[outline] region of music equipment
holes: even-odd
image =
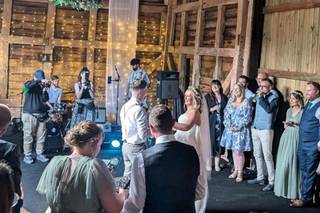
[[[157,97],[161,99],[175,99],[178,97],[179,93],[178,94],[179,88],[179,72],[167,71],[158,71],[157,74]]]
[[[99,124],[103,124],[106,123],[106,108],[104,108],[98,107],[100,108],[96,108],[95,111],[94,121]]]

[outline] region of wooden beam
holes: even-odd
[[[273,6],[269,6],[265,7],[264,12],[266,14],[274,13],[279,12],[284,12],[298,10],[307,9],[316,8],[320,7],[320,0],[304,0],[304,1],[297,3],[285,3]]]
[[[223,46],[223,35],[225,27],[225,6],[219,5],[218,8],[218,12],[217,25],[215,35],[215,48],[222,48]],[[215,71],[213,77],[215,79],[221,80],[222,79],[223,67],[223,59],[222,57],[217,55],[216,58],[216,62]]]
[[[193,55],[196,53],[198,53],[200,55],[215,56],[230,57],[234,57],[235,53],[235,49],[233,48],[215,48],[203,47],[199,47],[198,51],[196,52],[194,47],[185,46],[181,47],[178,47],[170,46],[168,51],[170,52],[168,53],[184,54]]]
[[[165,32],[163,48],[163,53],[162,51],[163,59],[163,64],[162,68],[163,70],[167,70],[169,69],[168,62],[168,50],[170,43],[170,38],[171,26],[173,17],[172,8],[172,1],[168,1],[170,2],[167,2],[168,6],[168,9],[167,13],[164,13],[161,18],[162,18],[163,21],[165,18]],[[163,16],[166,15],[166,17]]]
[[[233,62],[232,69],[233,74],[231,78],[231,85],[235,84],[238,78],[241,74],[243,70],[243,61],[245,42],[245,36],[246,30],[247,18],[248,0],[242,0],[238,2],[237,17],[236,39],[235,54]]]
[[[195,52],[194,47],[186,47],[188,46],[178,47],[170,46],[169,48],[169,52],[172,53],[182,54],[186,54],[193,55]]]
[[[218,6],[220,5],[220,6],[224,5],[237,4],[238,2],[238,0],[206,0],[206,1],[203,6],[204,9]],[[239,0],[242,1],[244,0]]]
[[[249,68],[250,54],[251,48],[252,30],[253,20],[254,6],[254,2],[253,0],[249,0],[248,9],[248,14],[246,31],[245,40],[244,56],[243,63],[243,70],[242,74],[248,76],[249,76]]]
[[[259,71],[262,71],[268,73],[268,75],[278,78],[290,79],[294,80],[305,81],[320,81],[320,74],[318,73],[310,73],[294,71],[282,70],[271,69],[265,68],[259,68]]]
[[[202,33],[203,35],[204,17],[204,13],[202,9],[203,4],[203,0],[200,0],[198,9],[197,14],[196,32],[195,39],[195,52],[193,62],[192,82],[192,85],[197,88],[200,86],[201,66],[201,57],[199,54],[199,49],[202,43],[203,38]]]
[[[52,57],[53,53],[53,50],[52,41],[54,38],[54,32],[55,20],[55,16],[56,8],[53,2],[49,2],[48,5],[47,20],[46,25],[46,29],[45,38],[44,42],[46,46],[45,47],[45,54],[50,54]],[[46,76],[52,76],[53,72],[53,66],[52,61],[48,61],[50,62],[44,62],[44,64],[43,69],[46,74]]]
[[[167,6],[163,6],[159,5],[155,6],[156,5],[140,5],[139,8],[139,12],[146,13],[160,13],[167,12]]]
[[[199,2],[189,2],[191,3],[182,4],[173,9],[173,13],[178,13],[185,12],[193,10],[198,10],[199,6]]]
[[[200,48],[199,49],[199,55],[217,56],[226,57],[234,57],[235,53],[235,52],[234,48],[214,48],[202,47]]]
[[[9,57],[9,45],[8,41],[4,40],[1,40],[0,47],[1,47],[0,60],[0,98],[7,98],[8,92],[8,77]],[[12,12],[12,0],[7,0],[3,2],[5,3],[4,4],[2,16],[2,24],[1,35],[7,37],[10,33],[10,28]]]
[[[91,9],[90,12],[89,22],[88,39],[87,53],[86,60],[86,65],[91,72],[94,73],[94,43],[96,35],[96,27],[97,13],[97,9]],[[89,76],[93,79],[91,79],[93,82],[94,78],[93,80],[94,75]]]
[[[178,69],[180,82],[180,86],[183,88],[185,88],[186,72],[186,55],[181,53],[179,56],[178,63]],[[187,20],[187,16],[186,12],[182,12],[181,19],[181,23],[180,40],[180,48],[184,46],[186,42],[186,34],[187,26],[186,28]]]
[[[87,48],[88,44],[88,41],[82,40],[63,39],[55,39],[52,41],[52,45],[54,46],[67,47],[86,48]]]

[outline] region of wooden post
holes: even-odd
[[[237,19],[236,37],[235,56],[233,60],[233,64],[232,69],[230,72],[232,72],[231,81],[231,85],[235,84],[239,76],[242,72],[243,68],[243,60],[244,52],[245,42],[246,24],[247,18],[248,0],[238,0]]]
[[[46,74],[47,77],[51,76],[53,73],[53,47],[52,42],[54,39],[54,32],[55,20],[55,16],[56,8],[53,2],[49,2],[48,5],[47,19],[46,26],[45,41],[44,39],[45,47],[45,54],[50,54],[52,60],[44,62],[44,64],[43,69]]]
[[[167,19],[166,20],[166,28],[164,45],[164,49],[162,55],[163,53],[163,65],[162,69],[165,70],[169,69],[168,68],[168,51],[169,45],[171,45],[170,41],[172,33],[173,33],[172,29],[174,26],[172,25],[174,17],[173,16],[172,11],[173,3],[172,1],[168,1]]]
[[[192,80],[192,85],[195,87],[199,87],[200,83],[201,69],[201,57],[199,54],[199,49],[201,45],[203,37],[202,35],[203,31],[204,14],[203,11],[203,0],[200,0],[199,3],[199,7],[197,13],[197,23],[196,27],[195,44],[195,50],[193,67]]]
[[[215,37],[215,48],[222,48],[223,46],[223,35],[225,27],[225,6],[221,5],[219,5],[218,8],[218,15],[216,28]],[[216,64],[214,73],[213,78],[215,79],[222,80],[223,66],[223,57],[217,54],[216,57]]]
[[[0,44],[1,49],[0,60],[0,98],[7,98],[8,94],[8,76],[9,56],[9,44],[7,39],[4,39]],[[12,0],[5,0],[4,3],[4,7],[2,17],[2,30],[1,35],[7,38],[9,37],[10,31],[11,20],[12,12]]]
[[[91,73],[90,77],[93,82],[94,64],[94,44],[96,32],[96,27],[97,13],[97,9],[91,9],[90,12],[89,24],[88,33],[88,44],[87,48],[86,65],[88,69],[89,69]]]
[[[180,54],[179,56],[178,65],[178,69],[180,76],[179,75],[180,85],[183,91],[185,89],[186,73],[185,65],[186,61],[186,55],[184,54]],[[183,47],[185,43],[186,39],[186,29],[187,17],[186,12],[182,12],[181,19],[181,23],[180,40],[180,47]]]
[[[248,14],[246,31],[245,40],[244,56],[243,65],[243,75],[249,76],[249,68],[250,54],[251,46],[252,30],[253,18],[254,4],[253,0],[249,0],[248,9]]]

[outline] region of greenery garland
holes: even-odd
[[[102,1],[100,0],[49,0],[53,2],[54,2],[56,6],[65,6],[73,8],[79,10],[85,10],[87,11],[91,9],[97,9],[101,7],[102,6],[100,2]]]

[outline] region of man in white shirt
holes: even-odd
[[[195,213],[195,200],[201,199],[204,195],[199,188],[198,178],[200,171],[199,158],[194,147],[184,143],[178,142],[172,134],[172,129],[174,122],[170,110],[164,105],[157,105],[151,111],[149,119],[149,124],[151,133],[156,139],[156,145],[140,153],[134,160],[132,170],[129,197],[125,202],[122,213],[134,213],[143,211],[145,213],[151,212],[155,213],[174,212]]]
[[[149,135],[148,120],[148,114],[146,110],[143,106],[143,101],[147,94],[147,83],[142,79],[137,79],[131,84],[132,96],[130,100],[123,105],[120,112],[120,117],[122,128],[122,141],[123,139],[122,151],[124,163],[125,168],[123,177],[130,175],[132,163],[135,156],[146,148],[146,142]]]

